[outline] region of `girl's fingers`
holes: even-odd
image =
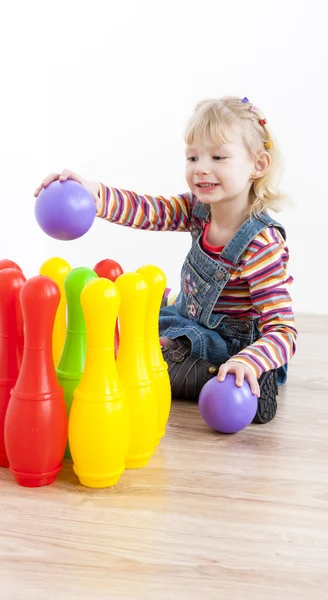
[[[56,180],[58,180],[62,182],[68,180],[66,179],[71,179],[83,185],[85,184],[85,180],[81,176],[74,172],[67,169],[65,169],[60,173],[51,173],[42,181],[40,186],[34,191],[34,196],[37,197],[41,190],[46,187],[51,183]]]
[[[39,187],[36,190],[34,194],[34,196],[38,196],[38,195],[42,189],[48,186],[51,182],[57,180],[55,179],[59,179],[60,175],[59,173],[50,173],[41,183]]]
[[[260,397],[260,388],[257,380],[254,374],[250,371],[245,374],[245,377],[249,384],[251,389],[252,393],[258,397]]]
[[[226,363],[223,363],[220,367],[218,373],[217,378],[220,382],[224,381],[226,375],[228,371],[228,367]]]
[[[36,198],[40,192],[41,191],[43,186],[41,185],[35,190],[34,195]]]
[[[59,179],[60,175],[59,173],[51,173],[41,182],[42,187],[46,187],[52,182],[58,179]]]
[[[220,382],[224,380],[227,373],[231,373],[235,375],[235,383],[238,387],[242,387],[245,379],[247,380],[251,389],[252,393],[258,397],[260,397],[260,389],[258,381],[256,377],[252,371],[248,368],[244,367],[237,363],[233,363],[232,361],[223,364],[220,366],[217,378]]]
[[[64,169],[60,175],[59,178],[60,181],[66,181],[67,179],[71,179],[83,185],[84,185],[85,181],[84,180],[81,176],[74,172],[67,169]]]
[[[235,382],[238,387],[242,387],[242,386],[244,382],[244,371],[243,367],[239,366],[235,368]]]

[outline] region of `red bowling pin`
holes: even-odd
[[[38,275],[26,281],[21,291],[20,297],[24,323],[24,350],[22,364],[16,383],[12,391],[5,419],[5,443],[11,471],[19,485],[33,487],[51,484],[61,469],[68,435],[68,419],[63,390],[57,380],[52,353],[52,337],[55,318],[60,299],[60,290],[58,285],[46,276]]]
[[[18,264],[11,260],[7,259],[3,259],[1,260],[0,261],[0,269],[1,271],[8,268],[13,268],[21,272],[22,272],[22,270],[20,266]]]
[[[5,418],[12,388],[15,384],[19,373],[23,354],[24,334],[23,319],[20,302],[20,292],[26,280],[21,271],[13,268],[6,268],[0,271],[0,466],[8,467],[9,463],[6,451],[4,439],[4,426]]]
[[[94,270],[100,278],[105,278],[115,282],[118,277],[123,274],[123,270],[120,264],[115,261],[111,259],[104,259],[95,265]],[[114,345],[115,351],[115,359],[117,356],[119,344],[119,331],[118,320],[116,321],[115,332]]]

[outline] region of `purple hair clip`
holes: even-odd
[[[249,101],[247,97],[244,97],[242,100],[243,103],[248,103]]]

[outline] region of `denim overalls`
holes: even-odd
[[[222,251],[220,263],[213,259],[202,250],[200,240],[205,224],[210,218],[210,206],[197,202],[192,211],[190,219],[191,223],[192,246],[184,262],[181,272],[181,289],[174,305],[161,308],[159,319],[159,335],[174,339],[181,336],[187,336],[192,344],[192,353],[200,358],[211,362],[218,366],[223,363],[260,337],[257,324],[258,318],[246,320],[233,319],[223,314],[212,312],[218,299],[230,276],[230,271],[235,270],[239,265],[243,254],[249,244],[257,234],[268,227],[273,226],[278,228],[285,239],[286,235],[283,227],[265,212],[247,219]],[[285,383],[287,376],[287,364],[277,370],[278,378],[278,385]]]

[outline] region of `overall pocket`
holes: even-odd
[[[210,288],[210,284],[205,281],[199,274],[191,264],[188,258],[184,262],[182,269],[181,276],[181,286],[183,290],[186,295],[193,295],[200,302],[206,294]]]
[[[233,338],[224,336],[221,335],[226,342],[228,351],[231,357],[237,354],[241,351],[241,340],[237,338]]]
[[[205,281],[199,274],[191,264],[187,257],[183,265],[181,275],[181,289],[183,294],[188,317],[192,320],[198,321],[201,313],[204,299],[210,288],[210,284]]]
[[[226,341],[229,354],[233,356],[237,354],[245,348],[249,346],[253,343],[253,328],[252,324],[241,320],[237,322],[233,319],[225,319],[219,324],[218,331],[219,335]]]

